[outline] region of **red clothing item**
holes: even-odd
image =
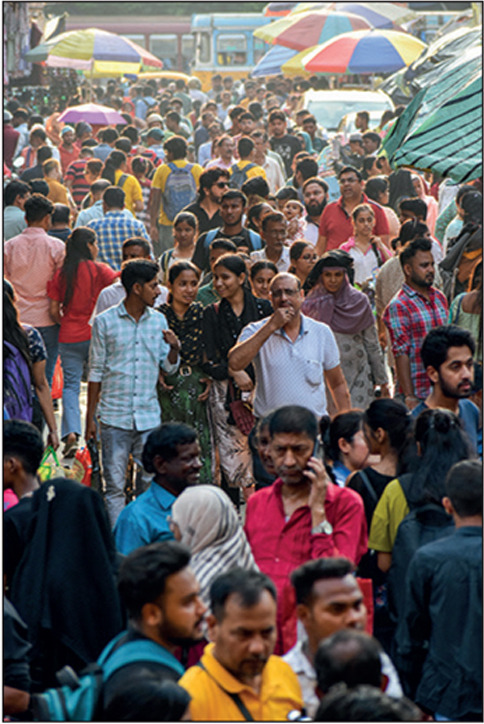
[[[323,211],[320,221],[319,230],[319,234],[326,238],[326,251],[336,249],[354,235],[354,231],[351,217],[344,208],[342,196],[337,201],[328,204]],[[366,203],[371,205],[375,214],[375,224],[373,228],[373,235],[380,236],[389,234],[389,228],[386,215],[382,207],[378,204],[372,201],[364,194],[363,194],[361,203]]]
[[[85,158],[76,160],[69,164],[67,170],[64,174],[64,184],[67,180],[72,182],[72,187],[71,191],[74,202],[79,206],[84,198],[90,191],[90,185],[85,178],[84,173],[88,159]]]
[[[327,518],[333,527],[333,534],[311,534],[312,524],[309,505],[297,509],[286,523],[281,492],[283,480],[277,479],[272,485],[253,494],[247,503],[245,531],[256,562],[262,572],[269,576],[276,585],[278,597],[277,623],[278,637],[275,653],[280,655],[287,652],[296,642],[296,605],[293,587],[290,582],[290,575],[293,570],[309,560],[326,557],[343,556],[357,564],[367,549],[367,528],[363,502],[359,494],[348,488],[342,488],[328,481],[325,507]]]
[[[64,310],[59,333],[59,342],[68,343],[87,341],[91,339],[91,327],[89,323],[96,302],[101,290],[112,283],[119,276],[119,272],[114,271],[109,265],[86,259],[79,264],[72,299]],[[51,281],[47,282],[47,293],[50,299],[62,302],[65,295],[65,282],[60,270],[58,270]]]
[[[78,160],[80,153],[79,148],[74,144],[69,151],[62,143],[58,148],[59,152],[62,171],[63,176],[65,174],[68,168],[71,163]]]

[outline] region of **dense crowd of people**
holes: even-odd
[[[482,721],[482,178],[458,185],[427,172],[391,168],[379,146],[403,109],[385,113],[378,128],[371,128],[364,107],[356,117],[357,132],[336,143],[302,103],[309,82],[284,78],[238,81],[215,74],[206,93],[196,79],[125,84],[113,80],[95,89],[97,100],[120,111],[124,123],[105,127],[59,122],[60,105],[39,114],[27,96],[6,98],[4,112],[4,713],[10,720],[199,721]],[[46,449],[59,450],[67,467],[85,445],[100,452],[103,481],[97,490],[62,477],[40,481],[38,473]],[[51,387],[62,369],[62,403],[52,400]],[[85,671],[97,660],[102,679]]]

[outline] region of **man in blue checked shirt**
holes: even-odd
[[[179,363],[180,342],[169,328],[164,315],[152,308],[160,291],[157,280],[159,268],[155,262],[137,258],[124,264],[120,278],[127,295],[124,301],[100,314],[93,323],[89,366],[86,426],[85,440],[96,437],[96,406],[99,420],[104,474],[106,485],[106,505],[112,526],[125,505],[124,492],[126,468],[130,453],[140,463],[143,446],[150,432],[160,424],[161,416],[156,390],[160,368],[168,374],[176,373]]]

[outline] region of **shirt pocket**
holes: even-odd
[[[323,382],[323,372],[322,365],[320,361],[312,360],[304,360],[303,364],[304,366],[304,375],[306,382],[315,387],[320,386]]]

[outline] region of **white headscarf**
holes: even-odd
[[[209,593],[211,584],[217,576],[235,567],[239,567],[250,570],[258,570],[249,545],[233,504],[228,496],[219,487],[212,485],[198,485],[185,489],[175,501],[172,508],[172,519],[178,526],[182,535],[181,542],[190,548],[192,555],[190,566],[194,572],[201,587],[200,596],[204,604],[209,606]]]

